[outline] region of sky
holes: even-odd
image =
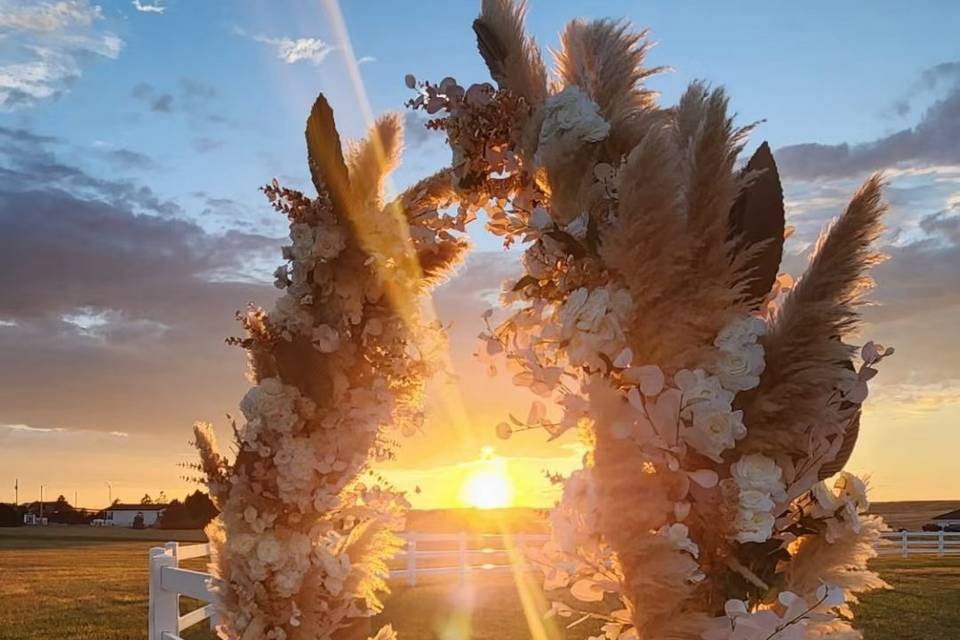
[[[109,496],[132,501],[146,493],[178,496],[194,488],[188,480],[192,421],[213,421],[226,441],[229,420],[246,388],[243,353],[223,342],[240,331],[232,316],[250,300],[268,306],[278,293],[269,283],[286,227],[257,190],[274,177],[291,188],[309,188],[302,128],[317,92],[329,96],[343,137],[360,137],[370,114],[403,109],[405,73],[436,81],[450,74],[464,84],[488,80],[470,26],[479,2],[176,0],[58,1],[0,0],[0,500],[12,500],[15,479],[22,499],[76,492],[81,506],[102,508]],[[960,52],[955,33],[960,5],[953,2],[741,2],[721,13],[713,2],[533,0],[527,26],[544,48],[557,47],[559,32],[570,18],[622,17],[651,32],[650,65],[672,68],[649,83],[671,105],[693,78],[727,87],[739,123],[761,121],[746,150],[769,140],[783,175],[789,221],[797,230],[788,243],[784,269],[799,276],[816,236],[871,171],[885,170],[891,207],[883,249],[890,259],[874,271],[878,282],[861,336],[898,349],[874,381],[851,470],[871,476],[874,500],[960,498],[954,463],[960,440]],[[438,315],[451,325],[451,356],[460,380],[461,416],[432,405],[425,433],[408,439],[384,472],[424,508],[457,505],[471,476],[493,471],[511,476],[515,503],[542,506],[552,499],[542,471],[565,472],[577,466],[581,451],[571,439],[549,444],[535,431],[499,442],[493,428],[510,413],[525,415],[531,398],[502,378],[489,379],[472,356],[483,310],[495,303],[500,281],[518,272],[518,259],[479,226],[470,232],[475,249],[457,276],[434,293]],[[448,163],[444,141],[408,112],[404,163],[392,180],[396,190]],[[350,82],[354,64],[362,84]]]

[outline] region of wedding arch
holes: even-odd
[[[385,587],[386,561],[397,549],[406,500],[381,483],[360,481],[374,459],[390,456],[400,435],[419,430],[424,382],[442,366],[443,328],[421,314],[419,300],[465,256],[465,227],[484,209],[491,233],[524,245],[522,277],[504,286],[503,301],[514,313],[482,334],[482,357],[502,359],[537,399],[527,424],[502,423],[497,435],[541,427],[553,439],[573,429],[589,447],[581,468],[564,481],[562,498],[551,514],[552,541],[536,554],[548,590],[566,590],[547,614],[595,620],[598,638],[740,640],[858,638],[850,607],[859,592],[886,586],[866,565],[885,525],[869,515],[864,481],[843,470],[856,442],[867,382],[891,350],[868,342],[858,351],[844,341],[855,329],[884,209],[879,176],[870,178],[819,242],[805,274],[796,284],[779,272],[785,230],[782,188],[772,154],[764,143],[741,169],[736,162],[752,126],[735,126],[724,90],[694,81],[674,107],[662,108],[643,82],[658,70],[645,67],[646,37],[618,21],[572,21],[563,33],[551,82],[536,43],[523,30],[524,5],[507,0],[484,0],[473,30],[495,85],[406,80],[414,95],[407,106],[431,115],[427,127],[444,132],[452,151],[451,167],[423,180],[387,203],[382,180],[399,163],[403,120],[395,114],[378,119],[366,138],[343,151],[328,102],[319,96],[306,123],[307,149],[316,198],[272,183],[263,192],[291,224],[275,284],[284,291],[271,312],[253,306],[239,316],[247,335],[230,340],[247,350],[252,387],[241,403],[244,422],[234,425],[236,460],[219,454],[208,424],[194,428],[202,469],[222,515],[208,528],[220,589],[222,633],[235,640],[295,640],[367,637]],[[375,637],[395,637],[387,625]]]

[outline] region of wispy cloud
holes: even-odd
[[[133,0],[132,4],[138,12],[147,13],[163,14],[166,8],[159,1],[155,3],[145,3],[138,0]]]
[[[232,30],[234,34],[251,39],[256,42],[270,46],[274,51],[277,57],[288,64],[292,64],[303,61],[319,66],[337,47],[319,38],[303,38],[275,37],[258,34],[250,34],[240,26],[234,26]]]
[[[290,65],[302,61],[307,61],[315,65],[321,64],[329,54],[337,48],[322,40],[315,38],[304,38],[292,39],[287,37],[277,38],[262,36],[253,36],[255,41],[272,46],[275,50],[277,57]]]
[[[359,66],[360,65],[376,62],[377,58],[373,56],[363,56],[358,58],[356,62]]]
[[[82,65],[94,57],[117,58],[125,42],[111,32],[98,30],[95,26],[103,17],[99,6],[89,4],[88,0],[64,0],[56,3],[31,0],[0,0],[0,30],[3,34],[6,47],[4,62],[0,64],[0,110],[12,110],[31,106],[42,100],[57,98],[67,90],[70,84],[82,76]]]

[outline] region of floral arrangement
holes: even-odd
[[[467,245],[453,233],[461,222],[437,213],[452,197],[449,174],[442,173],[423,181],[391,203],[383,202],[382,179],[396,166],[402,142],[402,120],[396,115],[380,118],[364,141],[352,146],[344,158],[330,108],[321,95],[312,110],[306,132],[312,178],[318,194],[314,199],[274,182],[263,189],[275,209],[290,220],[290,245],[283,247],[284,264],[275,271],[276,286],[284,291],[270,312],[254,307],[239,316],[247,337],[227,340],[247,350],[252,387],[240,403],[244,421],[234,426],[236,457],[232,462],[218,452],[210,425],[194,426],[201,470],[221,514],[206,530],[214,548],[212,570],[218,580],[221,637],[241,640],[302,640],[368,637],[369,617],[382,608],[378,594],[386,589],[386,560],[398,550],[406,499],[379,481],[362,482],[372,460],[392,455],[394,431],[409,434],[420,429],[422,385],[437,367],[430,351],[443,343],[442,331],[420,317],[417,299],[461,256]],[[386,626],[375,636],[379,640],[395,637]]]
[[[564,481],[562,498],[552,514],[553,539],[537,556],[549,589],[566,589],[572,597],[555,601],[551,613],[577,622],[600,620],[599,638],[750,640],[862,637],[850,624],[858,592],[885,586],[866,566],[885,526],[879,518],[863,514],[868,506],[864,482],[843,470],[856,441],[867,382],[889,350],[868,342],[859,352],[843,340],[855,330],[869,267],[880,259],[872,247],[882,230],[881,178],[871,177],[820,241],[805,275],[796,283],[778,272],[786,230],[782,193],[774,159],[765,143],[741,170],[736,163],[751,127],[735,127],[724,92],[695,81],[674,107],[662,108],[642,81],[659,70],[645,68],[646,37],[615,21],[572,21],[564,31],[551,83],[536,43],[523,32],[524,5],[510,0],[485,0],[474,26],[480,51],[495,82],[462,86],[452,77],[435,84],[406,77],[416,95],[407,105],[432,115],[427,127],[445,132],[452,151],[452,182],[464,221],[485,209],[490,232],[524,245],[522,278],[505,284],[502,299],[513,314],[494,327],[488,313],[479,354],[494,372],[504,362],[516,383],[538,395],[527,420],[498,424],[498,436],[540,427],[553,438],[574,429],[589,448],[582,468]]]
[[[399,116],[386,116],[344,157],[330,108],[321,95],[307,121],[307,145],[316,198],[271,183],[263,191],[290,223],[290,240],[275,282],[284,292],[271,312],[253,307],[239,316],[247,336],[229,340],[247,350],[253,386],[241,403],[244,422],[234,427],[237,455],[232,461],[218,452],[208,425],[194,429],[204,475],[222,514],[210,527],[224,637],[246,640],[365,638],[385,586],[386,560],[396,549],[406,500],[379,481],[364,482],[372,460],[392,455],[394,434],[418,431],[424,379],[436,372],[442,330],[421,317],[418,300],[459,261],[468,246],[461,234],[481,209],[504,244],[523,243],[523,277],[505,284],[502,298],[512,315],[494,327],[488,313],[479,355],[537,395],[527,419],[498,424],[499,437],[541,428],[553,439],[573,430],[589,448],[582,468],[563,481],[562,498],[552,513],[553,540],[536,554],[548,589],[568,592],[553,603],[550,615],[598,623],[597,640],[771,640],[861,637],[850,623],[857,593],[886,585],[866,567],[885,525],[868,514],[865,483],[843,470],[856,442],[867,383],[892,350],[867,342],[859,351],[844,341],[855,330],[883,213],[881,178],[870,178],[819,243],[806,273],[797,283],[779,272],[785,235],[783,198],[775,162],[765,143],[740,170],[736,163],[751,127],[735,127],[724,91],[693,82],[675,107],[663,108],[642,82],[659,70],[645,67],[646,37],[610,20],[569,23],[556,56],[556,78],[550,82],[537,45],[523,30],[524,5],[508,0],[485,0],[473,27],[494,83],[420,82],[408,75],[409,107],[432,115],[426,126],[447,135],[453,165],[385,203],[381,181],[397,163],[402,137]],[[388,626],[376,638],[394,637]]]

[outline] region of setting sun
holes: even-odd
[[[465,479],[461,493],[461,499],[465,504],[480,509],[500,508],[510,506],[514,496],[514,489],[512,481],[502,469],[485,469],[474,472]]]

